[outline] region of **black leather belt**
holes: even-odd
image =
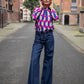
[[[50,30],[46,31],[35,31],[38,33],[44,33],[53,32],[53,30]]]

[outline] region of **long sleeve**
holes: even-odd
[[[33,12],[32,17],[33,21],[34,19],[35,21],[41,12],[41,9],[38,7],[36,7]]]
[[[51,13],[53,20],[55,20],[59,19],[59,18],[54,8],[53,10],[52,8]]]

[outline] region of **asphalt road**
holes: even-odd
[[[1,42],[0,43],[0,84],[27,84],[28,75],[30,62],[31,56],[31,52],[34,39],[35,32],[34,31],[34,24],[32,23],[28,23],[27,25],[8,36],[8,37]],[[54,34],[55,44],[55,48],[53,64],[53,84],[84,84],[84,54],[83,54],[79,52],[66,41],[61,35],[62,34],[57,33],[55,29]],[[44,53],[43,50],[40,57],[40,78],[41,76],[43,64]]]

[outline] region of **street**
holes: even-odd
[[[0,84],[27,84],[28,75],[30,63],[31,56],[31,52],[34,39],[35,32],[34,31],[34,23],[28,23],[28,24],[24,26],[24,27],[9,35],[4,40],[0,42]],[[54,31],[55,47],[55,49],[53,61],[53,83],[51,84],[84,84],[84,54],[83,54],[78,51],[67,42],[61,35],[62,34],[57,33],[55,29]],[[43,50],[40,57],[40,77],[41,79],[42,68],[43,66],[44,50]]]

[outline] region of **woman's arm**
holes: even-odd
[[[59,19],[59,18],[55,10],[56,9],[51,9],[51,13],[53,20],[55,20]]]
[[[33,12],[32,17],[33,21],[34,19],[35,21],[41,12],[41,9],[38,7],[36,7]]]
[[[43,1],[39,1],[40,7],[36,7],[34,10],[34,11],[32,15],[33,20],[36,20],[39,15],[40,14],[43,7],[42,2]]]
[[[53,20],[56,20],[60,18],[58,17],[56,12],[54,8],[53,7],[53,1],[52,1],[49,7],[50,7],[51,11],[51,13]]]

